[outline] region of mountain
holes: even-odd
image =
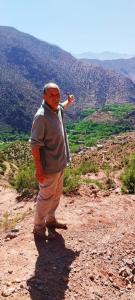
[[[123,59],[130,58],[134,56],[135,55],[118,53],[113,52],[106,51],[99,53],[90,52],[86,52],[78,54],[75,54],[74,56],[79,59],[79,58],[90,59],[105,60]]]
[[[54,45],[49,44],[27,34],[10,27],[0,26],[0,99],[0,119],[1,123],[22,131],[26,131],[30,130],[32,119],[35,112],[41,101],[42,95],[42,89],[45,82],[54,81],[61,87],[62,94],[62,98],[66,97],[66,92],[70,92],[74,94],[76,98],[76,103],[73,108],[69,109],[68,116],[77,119],[80,111],[86,108],[95,106],[99,107],[106,103],[112,103],[135,102],[135,85],[131,80],[120,75],[112,71],[105,70],[100,66],[87,65],[73,57],[71,54]]]
[[[130,78],[134,83],[135,81],[135,57],[133,57],[129,59],[122,59],[108,60],[100,61],[102,60],[92,59],[81,59],[81,61],[83,61],[85,63],[103,67],[103,68],[108,70],[109,69],[114,71],[120,73],[120,74]]]

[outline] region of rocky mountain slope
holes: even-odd
[[[135,82],[135,57],[131,57],[133,58],[125,59],[119,59],[105,60],[103,61],[95,59],[80,59],[85,63],[86,63],[98,66],[102,66],[103,68],[108,70],[109,69],[114,71],[129,78],[134,82]]]
[[[92,106],[100,106],[107,102],[108,103],[112,102],[121,103],[128,101],[135,102],[135,85],[131,80],[119,75],[112,71],[105,70],[101,67],[85,65],[70,54],[64,51],[58,47],[39,40],[27,34],[20,32],[13,28],[0,26],[0,31],[0,93],[0,119],[3,124],[7,124],[13,128],[20,130],[26,131],[30,129],[32,117],[42,98],[42,89],[45,82],[54,81],[58,83],[62,90],[62,98],[66,96],[66,92],[70,92],[74,94],[76,98],[76,103],[73,110],[71,109],[68,114],[77,119],[78,112],[83,109]]]

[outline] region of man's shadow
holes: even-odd
[[[55,232],[55,239],[51,240],[46,240],[34,238],[39,255],[35,267],[35,275],[27,280],[27,284],[29,288],[29,292],[32,300],[63,300],[64,298],[65,292],[68,288],[69,275],[70,271],[70,266],[77,256],[79,256],[79,252],[68,249],[65,246],[64,239],[59,233]]]

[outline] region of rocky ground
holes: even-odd
[[[104,300],[135,300],[135,230],[134,226],[135,206],[135,195],[122,195],[117,189],[109,193],[101,191],[90,185],[81,186],[77,194],[66,197],[62,197],[60,206],[57,212],[57,216],[67,222],[68,226],[68,230],[58,230],[54,240],[34,240],[32,232],[34,208],[34,200],[17,202],[16,199],[16,192],[1,182],[0,195],[0,206],[3,216],[1,226],[0,244],[1,248],[0,273],[0,299],[19,300],[19,299],[26,300],[30,299],[35,300],[72,300],[76,299],[82,300],[86,299],[93,300],[103,299]]]
[[[135,148],[135,132],[117,137],[95,148],[82,150],[73,160],[75,165],[81,163],[81,159],[92,160],[96,162],[100,167],[98,174],[87,174],[83,176],[82,184],[77,192],[67,196],[63,195],[57,213],[57,218],[67,221],[68,229],[64,231],[58,229],[54,240],[35,240],[32,233],[35,202],[34,198],[21,200],[18,196],[16,191],[10,187],[7,180],[10,168],[6,168],[5,179],[0,180],[0,279],[0,300],[4,300],[6,298],[10,300],[83,300],[115,300],[119,299],[124,300],[135,300],[135,201],[135,195],[123,194],[121,192],[120,176],[126,157],[133,153]],[[108,190],[102,190],[92,183],[91,179],[104,183],[108,177],[113,179],[113,187],[108,186]]]

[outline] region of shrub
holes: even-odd
[[[29,211],[25,212],[21,213],[23,214],[18,213],[14,216],[10,215],[11,214],[7,211],[4,213],[0,220],[0,233],[4,231],[5,231],[9,230],[8,231],[16,227],[16,226],[20,221],[24,220],[25,217],[31,213],[31,212],[30,208]]]
[[[106,187],[107,190],[112,189],[114,189],[116,185],[115,186],[115,182],[112,178],[108,177],[105,183]]]
[[[80,182],[80,175],[78,171],[78,169],[67,168],[66,170],[65,168],[64,175],[64,192],[67,193],[76,191],[78,189]]]
[[[133,154],[126,167],[125,168],[125,169],[121,177],[122,182],[123,186],[122,187],[122,191],[128,191],[126,192],[135,194],[135,154]]]
[[[23,191],[23,190],[28,188],[29,190],[33,189],[37,189],[38,185],[37,180],[36,182],[35,175],[34,165],[32,162],[32,164],[27,166],[23,166],[23,167],[19,169],[18,173],[13,179],[11,183],[16,189],[19,192]]]
[[[105,190],[105,185],[103,183],[96,179],[92,179],[86,178],[82,180],[81,183],[83,183],[87,185],[91,184],[95,184],[99,189],[104,190]]]
[[[95,109],[93,108],[87,108],[89,109],[84,109],[80,114],[80,118],[84,118],[88,116],[91,116],[95,111]]]
[[[70,149],[71,153],[75,153],[79,151],[80,149],[80,145],[77,145],[70,142],[69,145],[70,145]]]
[[[64,192],[67,193],[76,191],[79,188],[81,181],[80,179],[81,175],[84,175],[91,172],[96,173],[98,170],[98,166],[93,162],[89,161],[85,161],[81,163],[80,166],[79,166],[75,168],[69,168],[65,169],[64,176]]]
[[[122,118],[123,117],[127,114],[134,110],[134,106],[132,104],[128,103],[121,104],[117,104],[113,103],[115,104],[109,104],[105,105],[102,107],[102,111],[105,112],[111,111],[114,116],[118,118]]]
[[[97,164],[91,161],[86,161],[82,163],[81,162],[80,168],[79,166],[78,170],[81,175],[84,175],[88,173],[97,173],[98,171],[98,166],[96,165]]]

